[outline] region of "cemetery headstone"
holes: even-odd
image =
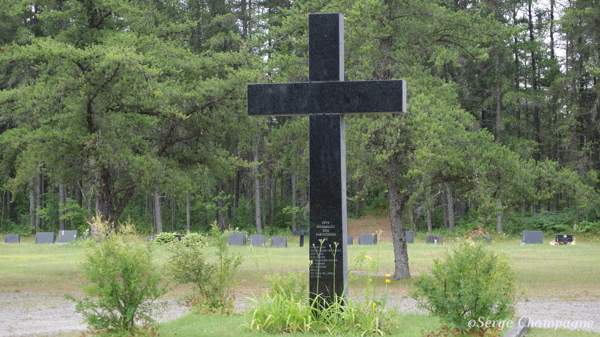
[[[414,243],[414,235],[413,231],[405,231],[405,239],[406,243]]]
[[[492,235],[490,234],[485,234],[483,235],[484,241],[488,244],[492,244]]]
[[[67,243],[72,241],[76,241],[77,237],[77,231],[75,230],[62,230],[60,231],[59,232],[60,236],[59,239],[59,243]]]
[[[344,17],[338,13],[327,14],[310,14],[308,27],[309,83],[248,84],[248,114],[252,116],[309,115],[309,226],[310,260],[309,293],[311,298],[321,295],[326,301],[335,295],[346,296],[348,268],[347,242],[346,167],[345,153],[344,114],[351,113],[406,112],[406,81],[380,81],[344,82]]]
[[[572,234],[558,234],[555,236],[555,240],[558,244],[562,245],[565,245],[573,242],[573,238]]]
[[[287,248],[287,237],[272,237],[272,241],[271,246],[275,248]]]
[[[148,242],[151,242],[155,240],[156,238],[156,236],[148,236],[147,238]]]
[[[426,243],[433,244],[443,244],[444,235],[427,235],[426,238]]]
[[[238,245],[242,246],[245,245],[246,241],[246,235],[239,233],[233,233],[229,235],[228,240],[228,245]]]
[[[251,238],[251,242],[250,244],[255,247],[257,247],[264,246],[264,242],[265,236],[263,235],[252,235]]]
[[[359,237],[359,245],[375,245],[377,242],[377,238],[375,235],[371,234],[360,234]]]
[[[522,243],[527,244],[543,244],[543,231],[523,231],[522,234]]]
[[[352,236],[348,236],[347,240],[347,244],[350,245],[354,244],[353,243],[353,238]]]
[[[37,232],[36,235],[36,244],[52,244],[55,242],[56,238],[56,234],[53,232]]]
[[[4,236],[4,243],[20,243],[20,234],[7,234],[5,235]]]
[[[292,235],[295,235],[300,236],[299,241],[299,247],[303,247],[304,245],[304,236],[308,236],[309,235],[309,231],[305,230],[305,227],[304,223],[300,223],[300,230],[294,231],[292,231]]]

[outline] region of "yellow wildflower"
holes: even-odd
[[[376,309],[376,305],[377,306],[375,302],[373,302],[372,305],[372,309]]]
[[[372,257],[367,255],[366,254],[364,258],[368,260],[372,260]]]
[[[392,276],[392,274],[385,274],[384,277],[389,278],[393,277]]]
[[[386,283],[390,283],[393,282],[389,279],[385,279],[384,283],[385,282]]]

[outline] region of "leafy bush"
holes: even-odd
[[[305,275],[297,273],[292,273],[285,275],[275,273],[265,277],[269,287],[269,294],[273,295],[282,295],[285,297],[299,299],[305,297],[307,293],[308,285]]]
[[[225,235],[221,234],[215,220],[211,228],[211,241],[217,248],[216,261],[212,262],[208,260],[204,250],[205,244],[203,240],[195,244],[186,245],[180,244],[171,247],[173,253],[167,267],[173,274],[174,279],[181,284],[192,283],[196,292],[191,297],[191,304],[196,310],[228,312],[232,309],[235,292],[233,279],[242,261],[242,256],[229,254]]]
[[[204,236],[198,233],[189,233],[182,238],[180,244],[187,247],[194,246],[201,246],[205,244],[205,240]]]
[[[572,231],[574,220],[575,222],[575,213],[572,211],[559,212],[543,211],[539,213],[528,213],[524,215],[517,215],[516,218],[515,230],[521,231],[524,230],[539,230],[548,233],[556,233],[568,231]]]
[[[175,242],[179,239],[175,236],[177,234],[175,233],[163,232],[156,236],[156,238],[154,241],[155,244],[159,244],[160,245],[165,244],[169,244],[173,242]]]
[[[447,253],[444,259],[435,259],[431,275],[420,275],[413,284],[418,288],[412,295],[419,303],[433,315],[463,331],[469,330],[468,322],[482,317],[486,320],[500,320],[512,317],[516,300],[515,285],[515,276],[508,264],[507,258],[487,250],[483,246],[472,242],[460,244],[453,252]]]
[[[78,300],[70,296],[66,297],[76,302],[76,312],[82,313],[87,323],[97,329],[132,330],[137,323],[148,324],[153,322],[152,313],[165,304],[157,300],[167,292],[167,285],[161,285],[161,277],[152,262],[151,245],[128,244],[114,235],[110,235],[101,244],[91,245],[81,266],[85,270],[83,275],[91,284],[84,287],[86,298]]]
[[[268,293],[255,300],[255,305],[246,315],[244,327],[251,331],[263,331],[271,333],[313,333],[326,332],[331,335],[345,335],[356,333],[361,335],[370,334],[383,335],[390,317],[375,302],[367,302],[361,305],[350,300],[345,301],[341,298],[336,298],[326,306],[320,306],[324,301],[318,296],[311,301],[305,296],[298,298],[293,293],[281,292]]]

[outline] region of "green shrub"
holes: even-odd
[[[107,237],[104,242],[97,244],[91,244],[84,261],[81,265],[84,271],[83,276],[89,281],[90,285],[84,286],[85,298],[78,300],[70,296],[66,297],[76,302],[76,312],[83,314],[86,322],[93,328],[100,329],[132,330],[137,323],[148,324],[154,322],[151,314],[165,304],[157,300],[167,292],[167,285],[161,285],[161,277],[152,262],[151,245],[130,244],[113,235]]]
[[[182,238],[180,244],[187,247],[193,246],[200,245],[200,246],[205,244],[205,237],[202,235],[198,233],[189,233]]]
[[[194,244],[187,245],[181,244],[172,246],[171,249],[173,253],[167,267],[172,272],[174,280],[182,284],[191,283],[195,291],[190,298],[192,306],[197,310],[224,312],[228,312],[232,310],[235,292],[233,279],[242,261],[242,256],[238,254],[234,255],[228,253],[228,247],[225,236],[221,234],[215,221],[211,229],[211,242],[217,247],[216,261],[209,261],[204,251],[204,241]]]
[[[292,273],[285,275],[278,273],[267,275],[265,278],[269,286],[269,295],[283,295],[284,297],[300,299],[301,298],[306,297],[308,287],[308,283],[305,275],[297,273]]]
[[[336,298],[326,306],[320,306],[323,300],[318,296],[311,301],[305,296],[298,298],[292,293],[283,293],[279,292],[274,294],[268,293],[255,300],[255,304],[252,309],[248,311],[243,326],[249,331],[263,331],[271,333],[320,333],[325,332],[331,335],[339,335],[358,334],[362,336],[369,334],[383,335],[389,321],[389,317],[384,311],[382,307],[373,302],[367,302],[359,304],[350,300],[345,301],[341,298]]]
[[[463,331],[469,330],[468,322],[482,317],[486,320],[500,320],[512,317],[516,300],[515,277],[509,266],[505,256],[495,254],[482,246],[472,242],[460,244],[453,252],[448,252],[444,258],[434,260],[434,265],[430,275],[422,275],[415,280],[414,285],[418,288],[412,295],[419,303],[433,315]]]
[[[163,232],[159,234],[158,234],[153,242],[160,245],[165,244],[169,244],[173,242],[177,242],[179,240],[178,239],[175,235],[177,234],[175,233]]]

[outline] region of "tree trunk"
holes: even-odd
[[[391,225],[395,262],[395,270],[393,275],[393,279],[398,280],[411,278],[409,270],[407,247],[404,233],[403,208],[408,198],[399,194],[396,185],[397,164],[396,159],[393,157],[389,159],[387,176],[389,215],[391,221]]]
[[[173,198],[171,200],[171,228],[172,232],[175,232],[175,224],[176,206],[176,200],[177,199]]]
[[[504,221],[503,204],[501,199],[497,199],[496,204],[497,211],[496,218],[496,231],[499,232],[503,232],[504,230]]]
[[[34,179],[30,180],[29,185],[30,189],[29,198],[30,205],[29,209],[30,213],[30,221],[32,234],[35,234],[37,229],[36,224],[36,198],[35,183]]]
[[[448,222],[448,226],[447,230],[449,231],[453,231],[455,226],[454,209],[454,204],[452,192],[450,185],[448,183],[444,183],[446,191],[447,202]]]
[[[190,234],[191,223],[191,219],[190,200],[190,195],[188,192],[186,195],[186,233]]]
[[[254,188],[255,210],[255,215],[256,233],[260,234],[262,229],[261,222],[261,202],[260,185],[259,170],[258,166],[252,168],[255,181]],[[253,144],[253,155],[254,163],[258,164],[259,160],[259,139],[255,138]]]
[[[91,181],[89,182],[88,183],[88,187],[87,206],[88,213],[87,215],[87,219],[88,223],[90,223],[93,216],[92,211],[92,202],[93,186]]]
[[[297,206],[297,187],[296,189],[297,181],[297,174],[294,172],[291,177],[292,179],[292,206],[294,210]],[[295,231],[297,230],[297,222],[296,213],[295,210],[292,214],[292,230]]]
[[[62,184],[59,184],[59,221],[60,231],[65,230],[65,221],[63,218],[65,214],[64,210],[66,206],[66,189],[65,184],[60,183]]]
[[[414,213],[413,206],[413,205],[409,203],[406,207],[407,212],[407,216],[409,227],[412,231],[415,231],[415,226],[413,214]]]
[[[155,216],[155,223],[156,233],[159,234],[163,232],[163,228],[161,212],[161,205],[159,189],[157,187],[153,195],[154,202]]]
[[[38,172],[35,179],[36,183],[35,190],[35,202],[36,208],[35,221],[36,230],[37,232],[40,228],[41,222],[40,216],[38,212],[41,208],[41,204],[42,184],[42,175]]]

